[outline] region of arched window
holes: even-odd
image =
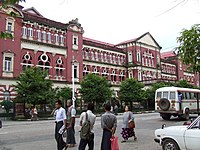
[[[24,71],[25,69],[30,67],[34,65],[32,62],[33,61],[32,57],[29,53],[28,51],[27,53],[23,55],[22,59],[22,63],[21,64],[23,68]]]
[[[51,68],[50,63],[51,65],[51,61],[49,57],[46,53],[41,54],[38,58],[38,65],[36,66],[39,66],[42,70],[47,71],[48,75],[49,73],[49,69]]]
[[[60,56],[56,61],[56,65],[55,70],[56,68],[56,79],[60,78],[61,80],[63,76],[63,73],[64,69],[63,64],[64,66],[62,58]],[[49,62],[48,61],[48,63],[49,63]]]
[[[87,74],[89,74],[90,71],[89,70],[87,66],[84,66],[83,70],[83,74],[84,78]]]

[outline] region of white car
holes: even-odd
[[[163,150],[200,150],[200,116],[196,118],[190,125],[176,126],[165,127],[165,125],[162,125],[162,128],[160,129],[155,130],[155,142],[159,143],[162,147]]]

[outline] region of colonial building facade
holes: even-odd
[[[48,73],[48,78],[54,82],[54,86],[62,87],[67,86],[71,87],[72,83],[72,60],[74,63],[74,67],[75,89],[80,88],[80,83],[87,74],[91,73],[106,77],[111,82],[113,90],[118,93],[120,83],[127,78],[134,78],[148,86],[153,83],[164,80],[174,82],[178,80],[185,79],[195,85],[199,85],[199,77],[198,75],[187,72],[185,68],[173,53],[163,54],[160,53],[161,47],[156,41],[150,33],[146,33],[137,38],[120,43],[116,45],[84,37],[83,36],[84,32],[83,28],[76,18],[68,23],[62,23],[51,20],[44,17],[34,8],[25,9],[18,5],[0,8],[0,32],[7,32],[13,35],[13,39],[0,39],[0,101],[5,100],[13,100],[17,94],[14,89],[14,84],[16,83],[16,79],[24,69],[35,66],[47,71]],[[14,15],[9,15],[13,12]]]

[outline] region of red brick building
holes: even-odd
[[[16,79],[23,70],[28,67],[36,66],[48,71],[48,78],[54,81],[54,86],[62,87],[67,86],[71,87],[72,79],[72,62],[73,56],[75,61],[74,64],[75,89],[80,88],[79,82],[89,73],[92,73],[104,76],[111,82],[116,93],[119,89],[119,84],[127,78],[135,78],[147,85],[162,80],[176,81],[181,79],[185,79],[197,86],[199,83],[197,75],[186,72],[184,67],[179,60],[168,60],[169,55],[165,56],[160,54],[161,47],[152,36],[150,33],[146,33],[137,38],[120,43],[116,45],[83,37],[84,32],[83,28],[76,18],[68,23],[61,23],[46,18],[39,13],[35,8],[25,9],[18,5],[14,6],[10,6],[6,9],[2,8],[0,10],[0,31],[12,33],[14,39],[0,39],[0,101],[5,99],[12,100],[16,95],[13,86],[16,82]],[[16,14],[13,18],[9,13],[13,12]]]

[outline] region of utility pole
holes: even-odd
[[[72,57],[72,99],[74,109],[75,107],[75,99],[76,101],[75,94],[75,89],[74,85],[75,87],[74,82],[74,54]]]

